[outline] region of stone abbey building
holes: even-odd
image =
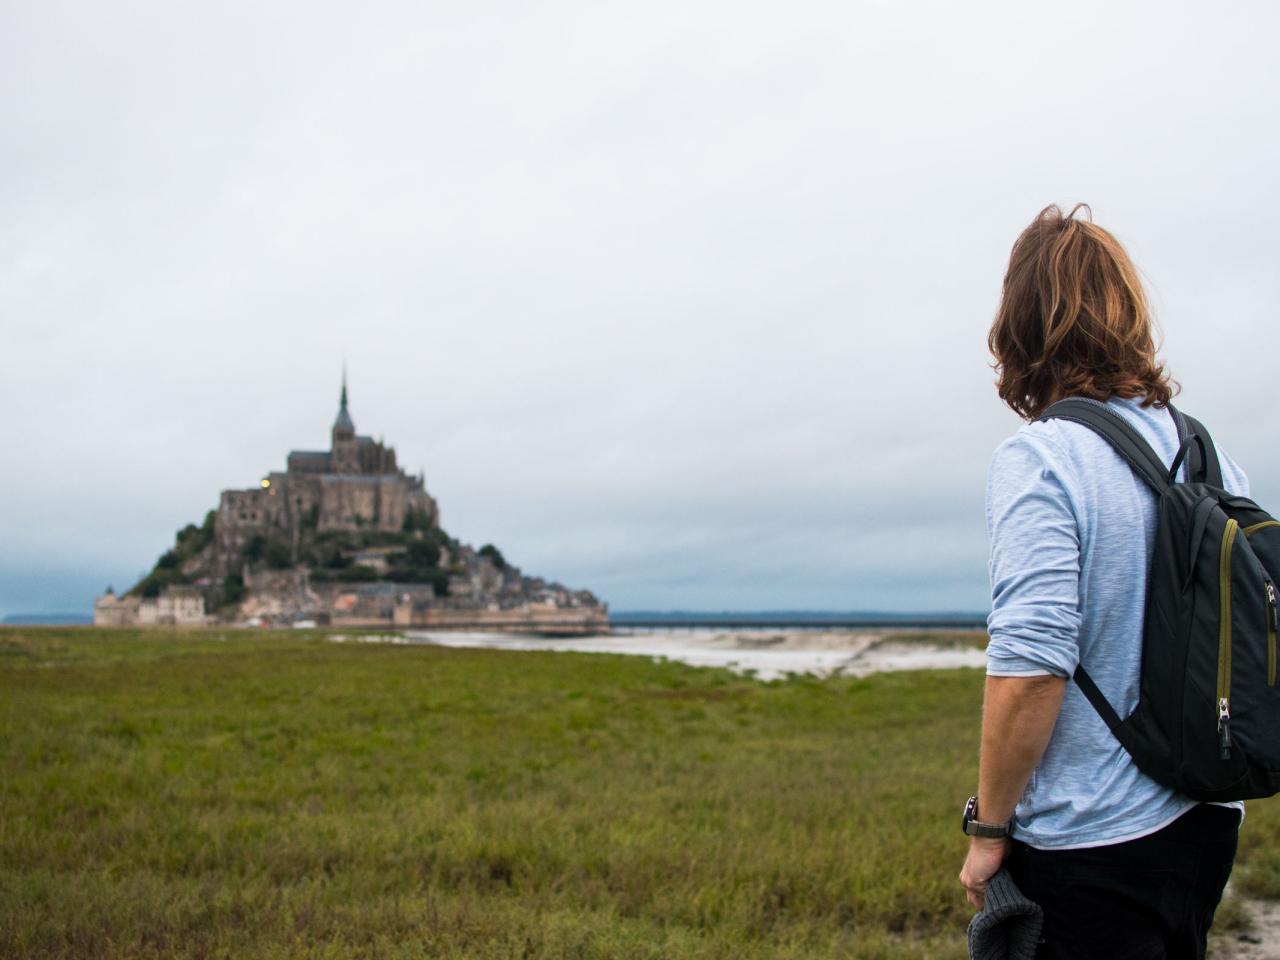
[[[368,436],[357,435],[349,410],[347,389],[344,376],[339,410],[331,431],[331,448],[327,451],[293,451],[288,454],[285,472],[270,472],[257,488],[222,491],[216,524],[218,553],[238,554],[252,537],[285,535],[306,529],[318,532],[372,530],[394,532],[402,530],[407,516],[414,513],[430,527],[440,526],[437,502],[425,491],[423,475],[411,476],[398,466],[394,449]]]

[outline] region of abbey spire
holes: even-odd
[[[345,364],[344,364],[340,397],[340,408],[333,426],[333,440],[338,441],[340,432],[345,434],[344,439],[354,438],[355,430],[353,422],[348,411],[348,399]]]

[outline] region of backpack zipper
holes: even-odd
[[[1219,646],[1218,653],[1217,692],[1218,701],[1217,726],[1221,759],[1226,760],[1230,758],[1230,700],[1232,624],[1231,619],[1231,552],[1239,527],[1237,520],[1228,519],[1222,536],[1220,558]]]
[[[1280,602],[1278,602],[1277,588],[1273,582],[1268,580],[1264,583],[1268,601],[1268,685],[1274,687],[1277,679],[1277,634],[1280,630]]]
[[[1275,583],[1269,580],[1265,584],[1268,606],[1268,642],[1267,649],[1268,657],[1267,680],[1268,686],[1275,687],[1277,682],[1277,634],[1280,634],[1280,598]],[[1241,530],[1247,537],[1266,528],[1280,527],[1280,521],[1271,519],[1255,523]]]

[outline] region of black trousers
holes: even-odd
[[[1024,895],[1044,908],[1046,918],[1036,960],[1204,960],[1207,934],[1233,865],[1240,817],[1238,810],[1200,803],[1159,832],[1130,841],[1087,849],[1055,851],[1038,850],[1016,841],[1004,865]]]

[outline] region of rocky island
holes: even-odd
[[[95,601],[95,625],[252,623],[483,630],[566,635],[608,632],[607,606],[590,593],[525,575],[490,544],[476,549],[449,536],[441,525],[438,503],[426,490],[423,475],[411,475],[398,466],[394,448],[357,433],[349,411],[345,374],[329,450],[289,452],[285,470],[269,472],[255,488],[222,491],[218,509],[209,511],[201,525],[190,524],[178,532],[173,548],[164,553],[145,577],[121,596],[110,589]]]

